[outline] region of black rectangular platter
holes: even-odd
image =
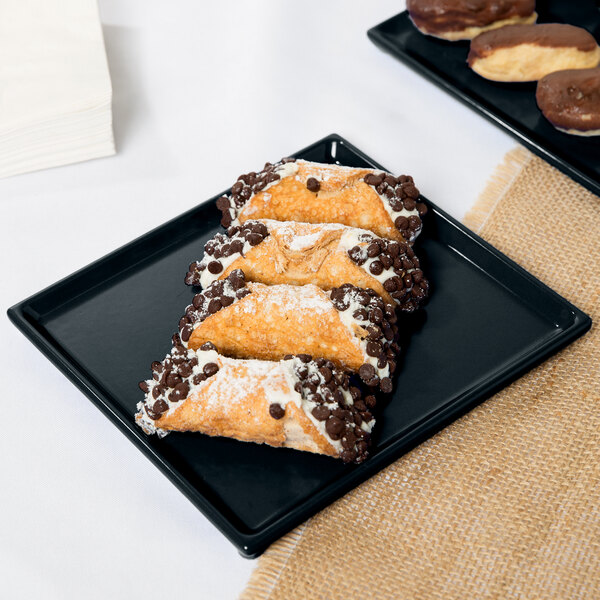
[[[361,465],[347,465],[327,457],[194,434],[174,433],[163,439],[145,436],[133,421],[137,402],[142,398],[137,382],[148,377],[150,362],[164,358],[182,312],[195,292],[182,282],[189,263],[201,256],[204,242],[221,229],[213,198],[9,309],[8,314],[15,325],[231,540],[245,557],[259,556],[272,542],[541,361],[583,334],[591,326],[591,319],[431,203],[416,249],[433,289],[425,309],[401,319],[404,348],[392,398],[380,407],[371,458]],[[318,162],[383,168],[338,135],[331,135],[293,155]]]
[[[469,46],[467,41],[449,42],[421,34],[415,27],[405,11],[369,30],[368,35],[375,44],[442,88],[491,121],[503,128],[525,146],[596,194],[600,196],[600,137],[583,137],[566,134],[557,130],[546,120],[537,106],[535,98],[536,83],[503,83],[486,80],[471,70],[466,63]],[[600,40],[600,11],[593,0],[580,0],[576,2],[566,2],[562,0],[537,1],[538,23],[550,22],[567,23],[585,28]]]

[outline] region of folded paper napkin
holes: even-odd
[[[0,177],[41,169],[114,154],[111,105],[112,92],[96,0],[3,0],[0,4]]]
[[[241,599],[247,600],[376,598],[381,599],[577,599],[600,598],[600,337],[596,323],[590,332],[271,546],[261,558]],[[600,199],[522,148],[511,153],[466,221],[468,226],[595,319],[600,319]]]

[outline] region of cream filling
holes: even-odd
[[[346,252],[356,246],[360,247],[364,254],[366,261],[361,267],[372,277],[382,284],[389,278],[394,276],[395,272],[390,268],[384,268],[381,274],[375,276],[369,269],[370,265],[374,262],[379,259],[379,256],[375,257],[367,257],[367,248],[371,242],[360,241],[359,237],[364,234],[370,233],[360,229],[350,229],[341,236],[339,246]]]
[[[411,216],[416,216],[420,218],[416,208],[410,211],[403,207],[402,210],[398,211],[392,209],[389,199],[385,195],[379,194],[374,186],[370,186],[380,199],[384,207],[395,227],[395,221],[399,216],[403,216],[407,218]],[[388,173],[380,170],[373,170],[373,174],[378,175],[388,175]],[[414,241],[420,231],[419,228],[411,237],[409,241]]]
[[[332,440],[326,430],[326,421],[318,421],[312,414],[312,410],[320,404],[311,400],[302,398],[302,395],[294,391],[300,401],[300,406],[306,415],[317,430],[335,449],[340,455],[344,448],[339,440]],[[292,360],[284,362],[286,369],[286,378],[293,382],[290,388],[293,390],[294,383],[300,380],[294,372],[295,368],[304,367],[308,369],[308,378],[312,375],[318,376],[321,383],[325,383],[315,364],[313,362],[306,364],[296,358]],[[364,431],[370,433],[376,420],[372,419],[368,424],[363,421],[360,426]],[[340,387],[345,400],[347,404],[353,405],[353,400],[349,390],[344,390]],[[327,408],[333,410],[340,407],[337,402],[326,403]],[[273,401],[278,403],[278,400]]]
[[[213,261],[220,262],[224,269],[218,274],[213,274],[209,272],[208,268],[201,272],[200,281],[202,288],[205,289],[212,283],[220,278],[220,277],[232,263],[240,257],[245,255],[252,247],[248,241],[245,240],[241,253],[235,253],[227,257],[223,256],[217,259],[205,253],[205,254],[200,264],[208,266],[208,263]],[[233,237],[231,241],[242,238]]]
[[[145,381],[147,382],[149,389],[145,397],[146,403],[141,401],[137,405],[138,412],[135,417],[137,422],[147,434],[157,433],[162,438],[170,432],[156,426],[156,421],[150,418],[144,409],[144,403],[151,407],[155,401],[152,395],[153,389],[160,383],[153,378]],[[204,367],[209,363],[215,363],[221,366],[219,359],[219,354],[214,350],[195,350],[188,349],[187,358],[191,361],[195,356],[198,360],[198,364],[194,367],[191,375],[187,378],[190,388],[188,396],[202,388],[210,378],[208,378],[197,385],[192,384],[192,381],[195,376],[203,372]],[[168,404],[168,410],[161,414],[165,415],[169,414],[183,403],[185,399],[175,402],[169,401],[168,393],[160,398]]]
[[[352,334],[355,342],[362,352],[365,363],[371,364],[374,368],[379,378],[389,377],[389,366],[386,361],[385,368],[379,368],[378,363],[379,357],[371,357],[366,351],[368,340],[359,338],[356,333],[356,327],[366,328],[368,322],[356,320],[353,315],[355,311],[365,307],[352,297],[345,296],[349,301],[349,308],[344,311],[338,311],[342,322]]]

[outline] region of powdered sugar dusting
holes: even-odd
[[[247,312],[255,312],[255,307],[258,302],[265,312],[269,312],[268,305],[284,309],[288,312],[296,312],[312,314],[316,313],[321,314],[332,312],[332,305],[326,294],[318,287],[312,284],[297,286],[283,284],[270,286],[258,283],[249,283],[248,288],[259,297],[255,302],[243,302],[239,305]]]

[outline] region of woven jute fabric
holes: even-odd
[[[245,600],[344,599],[548,599],[600,599],[600,341],[597,325],[590,332],[271,546],[262,556],[241,598]],[[481,236],[591,316],[600,319],[600,199],[522,148],[510,153],[465,222]]]

